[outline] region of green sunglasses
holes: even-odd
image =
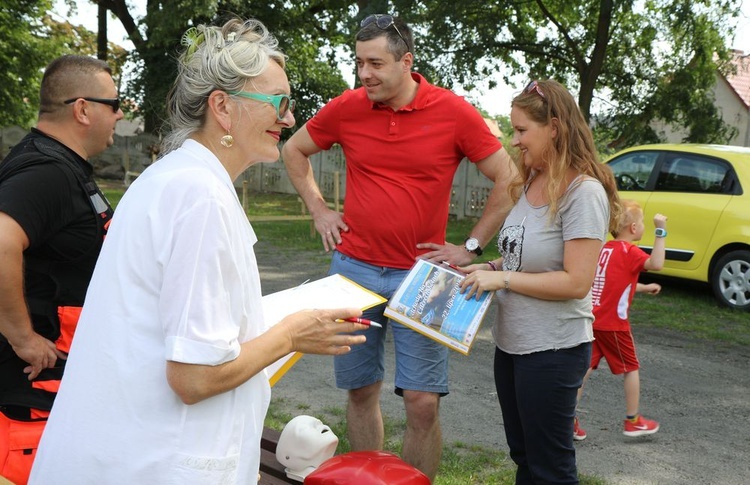
[[[293,113],[296,106],[296,100],[292,99],[289,95],[284,94],[280,95],[270,95],[258,93],[242,91],[232,91],[227,93],[229,94],[268,103],[275,107],[277,114],[277,120],[281,122],[289,111]]]

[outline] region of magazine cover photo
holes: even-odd
[[[425,260],[418,260],[389,303],[384,313],[389,317],[462,353],[467,355],[494,293],[485,293],[478,301],[474,298],[467,300],[464,294],[460,293],[460,285],[466,275],[444,265],[438,265]]]

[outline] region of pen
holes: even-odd
[[[382,328],[382,325],[376,322],[367,319],[356,317],[351,317],[349,318],[343,319],[348,322],[358,323],[370,326],[379,327],[377,328]]]
[[[459,272],[463,273],[463,271],[459,269],[459,268],[452,264],[447,261],[442,261],[442,264],[444,264],[453,269]]]

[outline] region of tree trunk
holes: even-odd
[[[97,44],[97,56],[99,60],[107,61],[108,49],[107,15],[107,9],[104,5],[100,4],[98,6],[98,21]]]

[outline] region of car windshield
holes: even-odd
[[[609,164],[617,182],[618,190],[644,190],[658,158],[661,153],[655,152],[644,151],[625,154],[610,163]]]

